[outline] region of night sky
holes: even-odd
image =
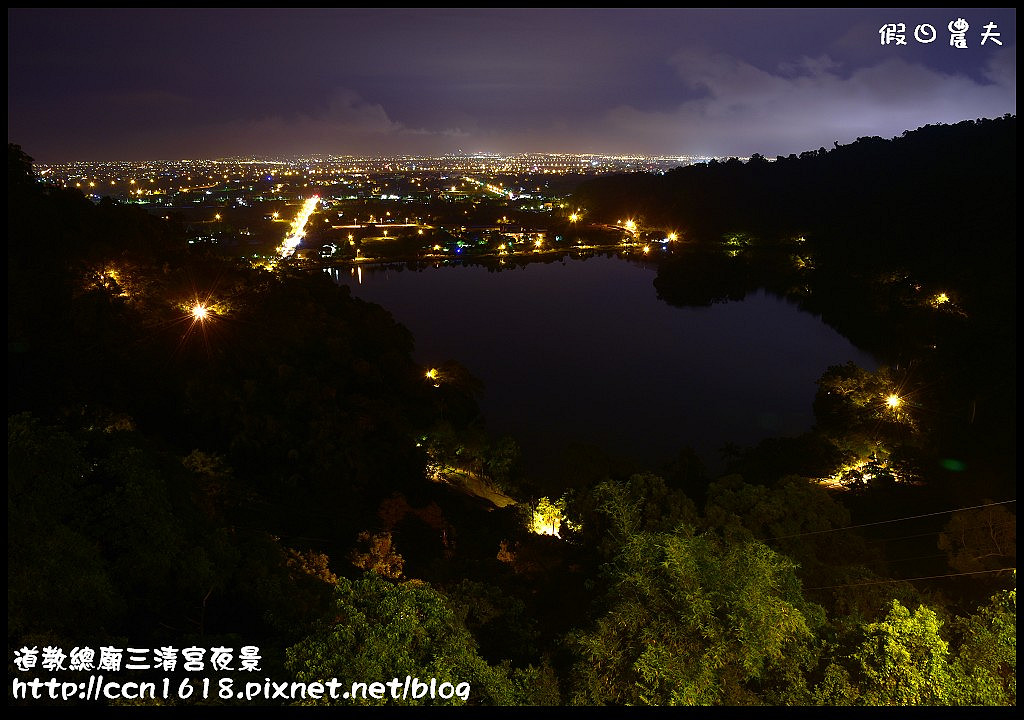
[[[239,155],[508,153],[533,152],[675,155],[786,155],[875,135],[888,138],[923,125],[1016,114],[1015,9],[887,9],[802,10],[582,9],[267,9],[8,9],[8,137],[38,161],[182,159]],[[879,30],[885,23],[906,23],[906,45],[882,45]],[[951,47],[948,24],[959,17],[967,20],[966,49]],[[938,32],[932,44],[917,42],[914,28],[927,22]],[[1003,44],[981,43],[984,26],[992,21]]]

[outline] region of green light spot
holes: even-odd
[[[940,461],[940,465],[945,469],[950,471],[957,472],[963,471],[966,467],[964,462],[953,459],[947,458]]]

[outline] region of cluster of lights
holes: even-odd
[[[904,482],[904,478],[885,462],[880,463],[872,457],[842,466],[839,470],[829,477],[820,479],[819,482],[824,485],[838,489],[846,489],[850,484],[851,477],[859,477],[861,481],[867,483],[875,479],[875,474],[871,468],[872,463],[890,475],[896,483]]]
[[[223,187],[248,185],[251,191],[256,183],[270,183],[275,192],[289,185],[327,185],[338,182],[363,186],[373,174],[383,172],[449,172],[458,177],[464,177],[482,190],[515,199],[529,196],[520,189],[511,190],[496,181],[488,183],[471,178],[465,173],[527,175],[575,173],[596,174],[638,169],[662,173],[671,168],[711,160],[703,156],[616,156],[560,154],[522,154],[509,156],[491,153],[479,153],[471,156],[402,156],[390,158],[341,156],[320,156],[275,159],[244,157],[210,160],[185,159],[173,161],[74,163],[36,166],[40,177],[63,187],[118,188],[128,196],[163,195],[208,191]],[[151,185],[145,192],[136,188],[141,182]],[[422,186],[421,180],[412,179],[413,185]]]
[[[940,291],[927,298],[925,302],[927,305],[933,308],[955,316],[966,317],[967,315],[963,308],[957,303],[951,295],[944,291]],[[920,289],[919,285],[914,289]]]
[[[812,270],[814,267],[814,263],[812,258],[808,256],[804,256],[797,254],[793,254],[791,259],[795,267],[799,270]]]

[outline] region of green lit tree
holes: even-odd
[[[1015,704],[1016,640],[1016,607],[1015,590],[999,592],[974,614],[953,619],[946,627],[936,611],[924,604],[912,612],[897,600],[891,601],[888,613],[878,621],[863,625],[859,642],[845,658],[839,658],[825,669],[822,680],[813,690],[814,702],[827,705],[920,706],[946,705],[965,706]]]
[[[572,495],[568,504],[569,514],[580,519],[582,537],[587,541],[593,542],[604,557],[612,557],[621,549],[623,542],[638,532],[670,532],[681,523],[696,524],[697,514],[694,504],[682,491],[669,487],[662,477],[648,473],[633,474],[627,481],[605,480],[587,491]]]
[[[466,703],[457,696],[450,699],[357,698],[314,701],[318,704],[382,704],[499,705],[552,704],[557,702],[557,691],[550,671],[528,667],[524,669],[490,665],[479,656],[475,639],[458,619],[443,595],[419,580],[396,584],[370,571],[354,582],[340,577],[336,586],[335,605],[329,619],[287,651],[286,667],[302,682],[327,681],[334,677],[371,682],[385,682],[408,675],[421,680],[436,678],[438,682],[469,683],[472,692]]]
[[[953,661],[953,672],[956,679],[952,699],[959,705],[1016,705],[1016,588],[996,593],[974,614],[965,618],[957,618],[953,624],[954,631],[961,640]]]
[[[940,630],[942,623],[934,611],[923,605],[912,613],[895,599],[886,617],[879,622],[868,624],[865,628],[866,637],[855,657],[859,661],[863,679],[860,704],[877,705],[941,705],[949,702],[953,686],[953,678],[950,671],[948,643],[941,637]]]
[[[803,678],[805,669],[815,662],[815,628],[824,620],[819,608],[803,601],[793,562],[755,541],[726,545],[714,534],[697,535],[684,526],[672,533],[639,532],[628,539],[608,569],[610,586],[605,609],[591,629],[574,634],[570,640],[580,659],[573,674],[574,702],[581,704],[660,705],[736,705],[804,702],[808,697]]]

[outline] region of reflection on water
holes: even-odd
[[[480,404],[492,434],[512,434],[523,449],[529,467],[552,457],[567,443],[599,445],[614,453],[654,464],[671,458],[684,446],[692,446],[712,469],[719,468],[719,449],[728,442],[746,446],[767,437],[801,434],[813,425],[812,403],[816,381],[828,366],[851,360],[865,368],[876,369],[877,362],[813,316],[782,299],[758,291],[741,302],[692,309],[669,306],[656,298],[653,266],[600,256],[492,270],[477,266],[432,267],[417,272],[403,267],[329,271],[337,282],[349,285],[354,296],[383,305],[415,335],[417,360],[428,367],[456,359],[484,382],[487,391]]]

